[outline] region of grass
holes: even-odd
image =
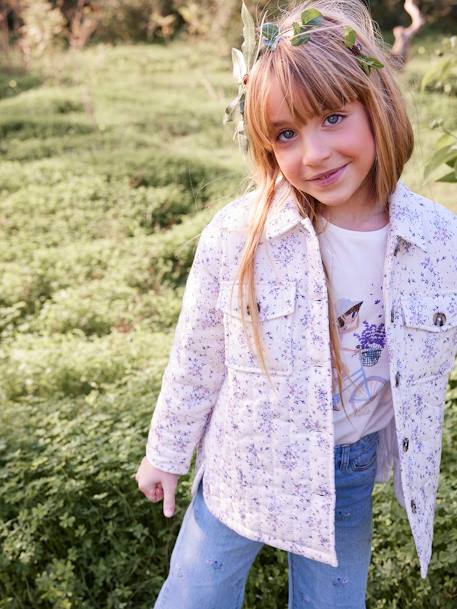
[[[118,463],[124,475],[133,472],[143,452],[148,424],[173,336],[185,282],[198,236],[215,211],[243,190],[247,169],[232,140],[231,128],[220,125],[224,108],[235,92],[228,48],[178,42],[165,46],[96,46],[79,53],[58,54],[44,59],[28,74],[4,71],[0,78],[0,323],[1,423],[6,437],[0,444],[1,479],[9,480],[4,526],[5,573],[14,571],[16,579],[0,579],[0,609],[28,607],[22,588],[33,587],[33,607],[79,608],[147,606],[144,599],[156,592],[167,565],[171,541],[154,556],[141,548],[134,528],[128,544],[136,542],[138,563],[150,561],[158,567],[138,575],[125,568],[129,561],[119,549],[117,570],[96,553],[98,582],[87,598],[79,591],[86,574],[77,571],[81,547],[79,540],[63,541],[51,561],[44,550],[46,533],[34,534],[26,518],[38,518],[34,505],[42,496],[16,486],[9,476],[18,463],[33,462],[33,472],[47,480],[40,439],[59,429],[66,442],[53,447],[52,459],[77,460],[79,442],[87,448],[89,456],[77,467],[87,486],[103,464],[97,446],[123,446]],[[436,42],[426,37],[418,40],[405,73],[399,76],[408,101],[418,144],[402,178],[413,189],[457,211],[455,186],[422,181],[422,170],[438,134],[429,126],[432,119],[444,116],[450,129],[457,127],[457,98],[417,89]],[[153,543],[162,548],[160,506],[154,507],[156,523],[151,525],[151,512],[130,481],[118,492],[131,507],[126,521],[124,511],[119,527],[151,526]],[[270,577],[278,578],[286,565],[274,552],[249,579],[248,606],[270,608],[262,592]],[[190,494],[185,478],[177,499],[181,516]],[[63,506],[54,527],[63,537],[69,527]],[[445,458],[455,424],[455,407],[445,437]],[[390,506],[391,496],[386,488],[378,491],[379,502]],[[54,479],[55,486],[72,477],[65,468]],[[166,534],[173,540],[179,522],[174,520]],[[388,573],[390,566],[379,559],[379,573]],[[156,573],[153,588],[147,592],[146,579]],[[112,486],[98,488],[97,495],[114,492]],[[285,593],[283,589],[271,602],[273,608]],[[95,523],[102,512],[98,508],[92,513]],[[106,573],[111,569],[118,575],[111,581]],[[128,570],[129,583],[120,583]],[[387,606],[378,598],[376,609]],[[17,504],[11,497],[17,489]]]

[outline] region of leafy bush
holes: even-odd
[[[219,127],[226,101],[233,94],[229,58],[223,61],[210,45],[175,44],[168,47],[93,47],[76,56],[62,55],[35,80],[40,87],[0,100],[4,138],[0,143],[0,384],[0,609],[144,609],[151,606],[166,576],[171,553],[190,495],[190,475],[179,479],[176,516],[170,520],[164,518],[161,505],[146,502],[131,477],[143,455],[147,430],[166,364],[185,283],[200,232],[219,207],[238,195],[245,169],[228,132]],[[422,582],[404,513],[396,505],[390,485],[375,488],[374,548],[369,587],[369,609],[451,609],[455,604],[456,460],[452,449],[457,439],[457,376],[455,372],[449,390],[434,548],[429,580]],[[287,605],[287,555],[265,546],[251,570],[247,584],[245,609],[276,609]],[[437,93],[425,91],[426,111],[433,112]],[[92,96],[95,127],[85,104],[87,89]],[[419,176],[413,161],[406,172],[409,185]],[[455,197],[444,190],[443,202],[452,207]],[[455,114],[454,97],[449,97],[449,115]],[[61,137],[68,125],[76,125],[74,132]]]
[[[433,127],[441,127],[443,132],[440,138],[435,143],[435,152],[426,165],[424,172],[425,179],[433,172],[444,165],[452,169],[437,179],[437,181],[455,183],[457,182],[457,134],[449,131],[444,125],[444,119],[440,117],[433,122]],[[421,87],[422,91],[426,90],[431,83],[435,83],[435,89],[441,90],[446,94],[457,93],[457,36],[453,36],[444,42],[444,46],[447,52],[445,58],[430,68],[422,78]],[[439,54],[443,56],[444,52],[441,48]]]

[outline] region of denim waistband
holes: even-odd
[[[335,445],[334,448],[335,453],[341,452],[345,449],[350,451],[351,454],[356,454],[361,453],[368,449],[374,445],[378,442],[379,435],[379,431],[375,431],[362,437],[357,441],[353,443]]]

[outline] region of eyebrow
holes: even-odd
[[[302,120],[296,121],[295,119],[291,118],[292,119],[283,119],[278,121],[270,122],[271,127],[276,128],[277,128],[294,123],[298,122],[305,125],[307,121],[300,121]]]
[[[271,127],[276,128],[289,124],[294,121],[292,120],[294,119],[288,120],[283,119],[278,121],[270,122]],[[322,115],[333,112],[337,113],[343,111],[343,110],[348,104],[348,103],[340,105],[338,108],[332,109],[323,109],[322,111]],[[306,124],[306,122],[303,123]]]

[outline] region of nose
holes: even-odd
[[[331,150],[321,133],[315,132],[309,132],[303,137],[302,152],[302,163],[304,167],[316,168],[320,168],[331,155]]]

